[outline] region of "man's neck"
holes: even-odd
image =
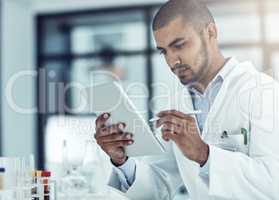
[[[192,86],[194,88],[198,91],[203,94],[208,86],[209,84],[214,78],[222,68],[223,68],[227,61],[223,56],[222,54],[218,54],[218,55],[213,61],[210,66],[208,71],[206,72],[205,77]]]

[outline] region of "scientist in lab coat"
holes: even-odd
[[[157,156],[147,160],[137,160],[126,156],[124,147],[133,144],[132,133],[125,133],[125,124],[120,123],[109,126],[104,125],[109,116],[107,112],[97,117],[95,138],[103,150],[110,156],[113,166],[113,170],[109,184],[122,191],[131,199],[172,199],[180,186],[185,185],[191,200],[223,200],[227,199],[240,200],[279,200],[279,85],[272,78],[257,71],[250,62],[239,62],[234,58],[224,58],[218,47],[217,36],[217,29],[212,16],[206,6],[196,0],[170,0],[160,8],[153,21],[153,31],[158,50],[165,58],[170,69],[187,89],[191,97],[189,102],[194,110],[201,110],[202,113],[191,116],[176,110],[164,110],[157,114],[161,118],[156,122],[157,127],[163,125],[162,132],[162,138],[169,143],[170,149],[164,156]]]

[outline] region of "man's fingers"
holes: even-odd
[[[162,134],[162,138],[166,141],[167,141],[171,140],[175,142],[179,141],[179,137],[180,139],[179,135],[175,134],[171,131],[163,131]]]
[[[123,132],[126,125],[124,124],[126,123],[119,123],[111,125],[110,125],[106,127],[104,127],[100,129],[100,135],[101,137],[104,136],[110,135],[114,133]]]
[[[182,126],[182,122],[184,122],[179,118],[174,117],[169,115],[170,116],[164,116],[159,119],[156,123],[156,128],[157,128],[166,123],[172,124],[178,126]]]
[[[115,148],[118,147],[123,147],[128,146],[133,144],[135,142],[132,140],[121,140],[123,141],[119,141],[104,143],[103,146],[104,148],[109,149]]]
[[[103,136],[97,139],[103,142],[101,143],[108,143],[113,142],[120,141],[124,140],[122,141],[132,140],[133,136],[131,133],[114,133],[108,136]]]
[[[183,132],[183,127],[181,126],[177,126],[173,124],[167,123],[166,123],[162,126],[161,130],[162,132],[167,131],[169,131],[175,134],[182,134]]]
[[[110,135],[114,133],[121,133],[123,132],[125,127],[126,127],[125,123],[118,123],[116,124],[115,124],[103,127],[97,130],[96,134],[95,135],[95,139],[99,139],[97,138],[101,137]]]
[[[99,116],[97,118],[95,122],[96,124],[96,130],[97,130],[104,126],[105,122],[107,121],[110,116],[110,114],[108,113],[104,113]]]

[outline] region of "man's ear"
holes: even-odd
[[[217,39],[218,33],[217,32],[217,28],[215,24],[213,23],[209,23],[207,27],[207,31],[209,36],[209,39]]]

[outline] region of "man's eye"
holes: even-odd
[[[182,43],[180,44],[176,44],[174,47],[177,49],[181,49],[185,44],[186,43]]]
[[[161,50],[159,53],[159,54],[164,55],[166,54],[166,51],[165,50]]]

